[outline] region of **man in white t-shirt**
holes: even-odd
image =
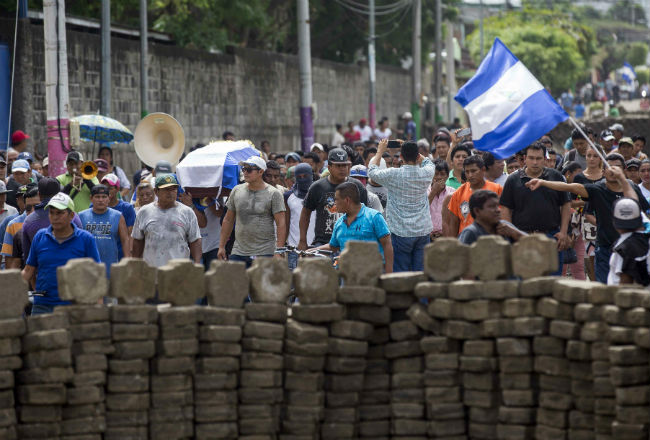
[[[185,205],[176,201],[177,197],[179,184],[175,174],[161,174],[156,177],[155,182],[157,201],[144,206],[138,211],[132,233],[133,241],[132,255],[136,258],[143,258],[150,265],[156,267],[165,266],[170,259],[178,259],[191,258],[195,263],[200,264],[202,253],[201,238],[197,218],[192,209]]]
[[[392,135],[392,131],[389,127],[389,121],[388,117],[384,116],[380,121],[378,127],[374,130],[374,134],[378,141],[385,138],[389,139]]]
[[[297,247],[300,239],[300,232],[299,221],[303,206],[304,199],[308,192],[309,188],[313,182],[313,169],[306,163],[301,163],[294,168],[295,184],[289,190],[284,193],[284,197],[286,208],[287,242],[288,246]],[[307,232],[307,245],[311,247],[315,235],[314,231],[316,220],[316,211],[312,211],[309,226]],[[288,266],[292,270],[297,266],[298,258],[298,254],[294,252],[288,252]]]
[[[367,124],[367,119],[364,118],[360,119],[359,124],[354,127],[354,130],[360,133],[360,141],[364,142],[370,139],[373,134],[373,132],[372,128],[368,125]]]

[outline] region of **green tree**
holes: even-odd
[[[646,84],[650,82],[650,70],[649,68],[644,66],[636,69],[635,70],[637,76],[637,80],[639,84]]]
[[[619,0],[609,8],[607,15],[610,19],[626,22],[630,24],[646,27],[647,25],[647,21],[644,8],[633,0]]]
[[[539,80],[555,94],[574,86],[576,82],[585,76],[587,62],[595,51],[593,34],[589,28],[573,22],[563,15],[544,11],[526,10],[511,12],[498,16],[491,17],[485,21],[484,26],[486,53],[495,37],[499,37]],[[480,42],[478,29],[468,36],[468,46],[473,57],[478,61],[480,54]]]

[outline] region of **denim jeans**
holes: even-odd
[[[217,259],[217,256],[219,248],[214,249],[206,252],[202,254],[202,262],[206,271],[209,270],[212,261]]]
[[[596,281],[606,284],[608,276],[609,270],[609,262],[611,255],[611,250],[605,247],[597,246],[595,250],[595,273]]]
[[[51,305],[43,304],[34,304],[32,307],[31,316],[43,314],[53,313],[55,306]]]
[[[250,268],[252,264],[254,259],[258,257],[273,257],[273,255],[248,256],[244,256],[232,254],[228,257],[230,261],[241,261],[245,263],[246,264],[246,268]]]
[[[394,254],[393,267],[393,272],[414,271],[423,271],[423,251],[425,246],[430,242],[430,238],[428,234],[423,236],[415,237],[402,237],[391,233],[391,240]]]
[[[287,252],[287,257],[288,265],[289,269],[293,271],[297,266],[299,257],[299,254],[296,252]]]

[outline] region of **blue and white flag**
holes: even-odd
[[[624,64],[622,68],[621,69],[621,73],[622,77],[628,84],[632,84],[633,82],[636,78],[636,74],[634,68],[628,62],[624,62]]]
[[[475,149],[490,152],[499,159],[507,158],[526,147],[550,131],[559,123],[570,117],[527,68],[510,51],[497,37],[492,47],[474,75],[458,92],[454,99],[464,107],[469,117]]]

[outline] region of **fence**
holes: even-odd
[[[260,259],[247,271],[241,263],[215,262],[207,274],[188,261],[174,261],[157,271],[140,260],[125,260],[113,266],[109,284],[102,266],[85,260],[70,261],[58,274],[61,295],[78,303],[57,309],[52,315],[18,318],[26,300],[26,288],[17,271],[0,272],[2,289],[0,313],[0,438],[125,439],[332,439],[336,438],[453,439],[647,439],[650,420],[649,386],[650,378],[649,291],[543,276],[557,269],[555,242],[544,237],[530,236],[511,246],[498,237],[483,237],[470,248],[452,239],[440,239],[426,248],[424,272],[381,275],[381,259],[375,243],[352,242],[341,255],[338,274],[326,260],[302,260],[293,275],[280,260]],[[156,277],[160,299],[171,302],[171,307],[144,305],[144,299],[153,296]],[[104,294],[119,297],[121,305],[109,307],[92,304]],[[286,299],[292,287],[301,303],[287,308]],[[208,296],[209,307],[191,305],[202,295]],[[478,281],[458,280],[468,272],[478,277]]]

